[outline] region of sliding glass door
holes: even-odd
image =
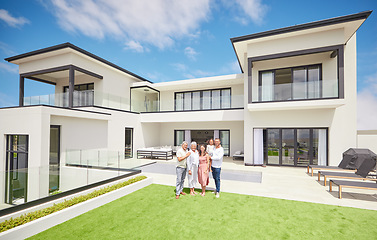
[[[328,147],[327,142],[327,129],[311,128],[300,128],[298,129],[265,129],[265,138],[263,142],[264,146],[264,158],[266,163],[270,165],[297,166],[306,166],[309,164],[327,165],[327,151]]]

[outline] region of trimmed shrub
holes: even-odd
[[[13,218],[0,223],[0,232],[3,232],[13,228],[24,224],[56,212],[77,204],[99,196],[137,182],[146,179],[146,176],[138,176],[129,180],[122,182],[102,188],[94,191],[85,195],[78,196],[53,205],[44,209],[39,210],[22,215],[13,219]]]

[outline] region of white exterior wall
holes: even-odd
[[[344,94],[345,98],[341,100],[341,104],[336,104],[339,99],[329,101],[334,101],[334,107],[330,106],[319,107],[316,109],[305,109],[305,101],[301,102],[301,110],[293,110],[288,107],[290,103],[286,102],[281,104],[281,110],[274,109],[263,111],[249,111],[245,108],[245,163],[253,164],[253,128],[268,128],[273,127],[280,128],[293,127],[291,128],[310,127],[329,127],[328,152],[328,161],[329,165],[337,165],[341,160],[343,152],[349,148],[356,146],[356,33],[348,42],[344,49]],[[287,40],[266,41],[248,46],[248,56],[264,55],[307,48],[321,47],[338,44],[343,37],[342,31],[328,31],[321,34],[299,36],[296,38],[287,38]],[[312,58],[302,57],[293,57],[282,65],[275,65],[276,68],[301,65],[318,63],[321,59]],[[323,75],[332,78],[336,74],[336,64],[333,59],[322,60],[323,68]],[[258,70],[272,67],[274,62],[276,63],[280,60],[272,60],[265,63],[255,63],[252,74],[253,80],[253,84],[258,78]],[[245,73],[245,96],[247,96],[248,78]],[[269,103],[252,103],[247,106],[258,105],[267,107]],[[320,105],[322,100],[313,100]],[[307,101],[310,105],[314,102]],[[298,104],[292,102],[292,106]],[[244,99],[247,103],[247,97]],[[336,37],[337,34],[341,36]]]

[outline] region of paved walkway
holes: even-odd
[[[260,167],[244,166],[242,161],[233,161],[228,157],[224,162],[222,168],[222,172],[221,191],[226,192],[243,194],[284,199],[335,205],[376,210],[377,210],[377,196],[376,191],[371,190],[343,189],[343,199],[337,199],[337,187],[333,187],[334,192],[328,192],[329,188],[323,185],[323,181],[318,182],[316,175],[312,177],[306,173],[306,168],[282,167],[276,167],[268,166],[264,168]],[[176,177],[175,172],[175,160],[165,161],[158,159],[156,165],[149,165],[141,168],[145,175],[154,179],[154,183],[172,186],[175,186]],[[210,179],[209,189],[214,189],[214,180]],[[184,185],[187,187],[187,180]],[[156,161],[150,161],[151,163]]]

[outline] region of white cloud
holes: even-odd
[[[7,23],[9,26],[14,27],[19,27],[24,25],[25,24],[26,24],[31,22],[27,19],[23,17],[13,17],[8,11],[4,9],[0,9],[0,19]]]
[[[196,56],[199,54],[191,47],[187,47],[184,49],[184,53],[189,59],[193,60],[196,60]]]
[[[6,71],[12,73],[16,73],[17,75],[18,71],[18,67],[10,64],[8,63],[6,63],[0,62],[0,70]]]
[[[242,25],[246,25],[248,24],[250,20],[254,23],[259,25],[263,23],[264,19],[265,16],[268,9],[268,6],[262,3],[262,0],[237,0],[233,1],[223,0],[223,5],[228,8],[236,12],[236,17],[234,17],[234,20],[242,24]]]
[[[133,51],[141,53],[145,51],[149,51],[149,49],[146,49],[138,42],[132,40],[124,44],[126,45],[125,49],[133,50]]]
[[[234,62],[226,63],[226,64],[215,71],[207,71],[199,69],[193,69],[186,65],[182,63],[173,63],[171,64],[177,72],[181,73],[184,78],[192,79],[193,78],[207,77],[214,76],[231,74],[240,73],[240,69],[238,63],[238,61],[232,61]]]
[[[184,72],[188,70],[188,68],[185,64],[179,63],[175,63],[171,64],[175,69],[176,70],[180,72]]]
[[[143,45],[147,44],[163,49],[174,44],[175,40],[184,37],[196,36],[201,22],[206,21],[210,11],[210,0],[155,0],[151,1],[147,0],[127,0],[123,1],[115,0],[50,0],[52,7],[52,12],[56,17],[60,26],[64,29],[71,32],[78,32],[88,36],[100,39],[110,36],[121,40],[128,43],[132,41]]]
[[[368,85],[358,92],[357,101],[357,106],[358,110],[357,115],[357,123],[358,129],[363,130],[377,130],[377,72],[376,74],[369,76],[366,81]]]

